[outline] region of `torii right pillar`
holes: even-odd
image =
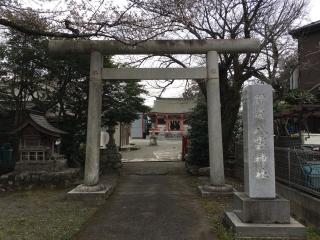
[[[208,128],[209,155],[210,175],[210,185],[199,186],[200,194],[204,197],[220,195],[232,195],[233,191],[232,187],[225,184],[224,172],[223,153],[222,135],[221,116],[220,91],[219,80],[218,53],[215,51],[209,51],[207,54],[207,79],[206,83],[207,99]]]

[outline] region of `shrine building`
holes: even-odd
[[[175,98],[156,98],[152,109],[147,115],[151,120],[151,129],[148,131],[155,131],[155,133],[164,133],[165,137],[178,136],[182,136],[187,131],[188,127],[189,116],[196,104],[196,103],[193,99]]]

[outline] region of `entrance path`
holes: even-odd
[[[124,164],[120,181],[114,193],[89,221],[87,222],[73,239],[78,240],[168,240],[212,240],[217,239],[210,226],[208,220],[200,202],[199,197],[195,189],[192,185],[191,177],[185,173],[183,162],[139,162],[137,163],[128,163]]]
[[[158,146],[149,146],[149,140],[143,139],[134,139],[130,142],[135,144],[140,149],[132,151],[125,151],[121,152],[122,156],[122,162],[128,162],[155,161],[177,161],[181,160],[181,156],[182,140],[158,140]]]

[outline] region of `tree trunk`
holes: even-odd
[[[233,87],[229,89],[228,94],[223,93],[225,94],[222,96],[222,104],[221,108],[222,116],[222,132],[223,140],[224,152],[224,156],[227,157],[229,151],[233,146],[233,141],[232,143],[233,138],[235,125],[238,117],[238,114],[241,102],[241,92],[240,94],[241,89],[239,88]]]
[[[238,83],[234,81],[232,86],[229,85],[227,75],[227,71],[224,71],[224,68],[220,65],[219,71],[220,77],[220,85],[221,107],[222,134],[223,144],[224,157],[225,159],[230,149],[233,145],[232,141],[233,137],[234,129],[238,116],[239,109],[241,104],[241,91],[242,83],[240,80]],[[200,88],[205,97],[207,94],[204,81],[198,83]]]

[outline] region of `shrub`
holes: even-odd
[[[207,108],[206,102],[204,100],[200,99],[197,104],[190,118],[190,129],[188,135],[190,142],[189,155],[188,153],[187,163],[191,165],[207,166],[209,165],[208,134]]]

